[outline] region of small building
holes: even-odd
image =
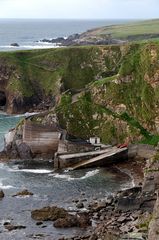
[[[90,137],[89,142],[93,145],[99,145],[100,143],[100,138],[98,137]]]

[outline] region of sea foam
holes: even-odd
[[[71,175],[63,174],[55,173],[53,174],[49,174],[49,176],[51,176],[55,178],[64,179],[69,180],[67,181],[79,180],[83,180],[91,177],[99,173],[99,169],[96,170],[88,171],[85,175],[79,178],[71,177]]]

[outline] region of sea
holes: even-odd
[[[46,39],[51,39],[59,37],[67,37],[72,34],[85,32],[90,29],[99,27],[127,23],[131,21],[126,19],[121,20],[115,19],[117,20],[70,20],[36,19],[0,19],[0,51],[5,51],[22,50],[29,49],[50,48],[54,48],[55,46],[54,44],[42,43],[39,41],[45,38]],[[18,43],[20,47],[12,47],[11,44],[14,43]]]
[[[78,236],[86,231],[77,228],[65,229],[55,229],[52,222],[44,222],[41,226],[36,225],[36,221],[31,218],[31,210],[47,206],[54,205],[65,208],[74,212],[75,206],[72,199],[88,199],[88,202],[94,199],[106,198],[107,196],[120,190],[131,187],[133,183],[131,177],[124,173],[114,168],[101,168],[70,171],[61,170],[56,172],[53,168],[53,164],[52,159],[48,159],[47,162],[40,161],[25,161],[12,159],[9,163],[0,162],[0,188],[4,191],[5,195],[4,199],[0,201],[0,240],[19,240],[36,239],[55,240],[64,237]],[[56,47],[53,45],[49,45],[42,43],[37,42],[44,38],[66,37],[75,33],[80,33],[92,28],[126,22],[126,20],[88,20],[24,20],[0,19],[0,51],[11,51],[21,49],[28,49],[49,48]],[[8,115],[4,112],[0,112],[0,150],[4,149],[4,136],[10,129],[15,127],[18,122],[26,116],[24,115]],[[4,228],[4,222],[9,222],[14,225],[23,225],[27,227],[21,230],[9,231]],[[13,197],[15,194],[23,189],[27,189],[35,195],[28,197]],[[21,46],[18,48],[11,47],[10,44],[16,42]]]

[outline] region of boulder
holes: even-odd
[[[59,228],[64,228],[77,227],[78,225],[78,221],[77,216],[72,215],[68,215],[64,218],[60,218],[55,221],[53,225],[54,227]]]
[[[137,210],[139,209],[142,202],[141,194],[142,188],[140,187],[136,187],[129,189],[121,192],[117,198],[117,207],[116,205],[117,210],[120,210],[124,212],[129,211]]]
[[[67,211],[65,209],[56,207],[57,206],[51,206],[53,207],[48,206],[50,207],[45,207],[41,209],[34,210],[31,212],[31,216],[34,220],[41,221],[55,221],[60,218],[65,218],[69,215]]]
[[[82,213],[74,215],[69,214],[64,218],[60,218],[55,221],[53,225],[54,227],[59,228],[65,228],[76,227],[85,228],[91,225],[91,222],[88,214],[86,213]]]
[[[0,201],[3,197],[4,199],[4,195],[5,196],[3,191],[1,189],[0,191]]]
[[[78,227],[85,228],[91,225],[91,221],[88,213],[80,213],[77,215],[78,221]]]

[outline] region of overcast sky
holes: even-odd
[[[0,18],[63,18],[74,19],[78,18],[87,19],[97,18],[101,19],[114,18],[118,19],[131,18],[159,18],[159,0],[0,0]]]

